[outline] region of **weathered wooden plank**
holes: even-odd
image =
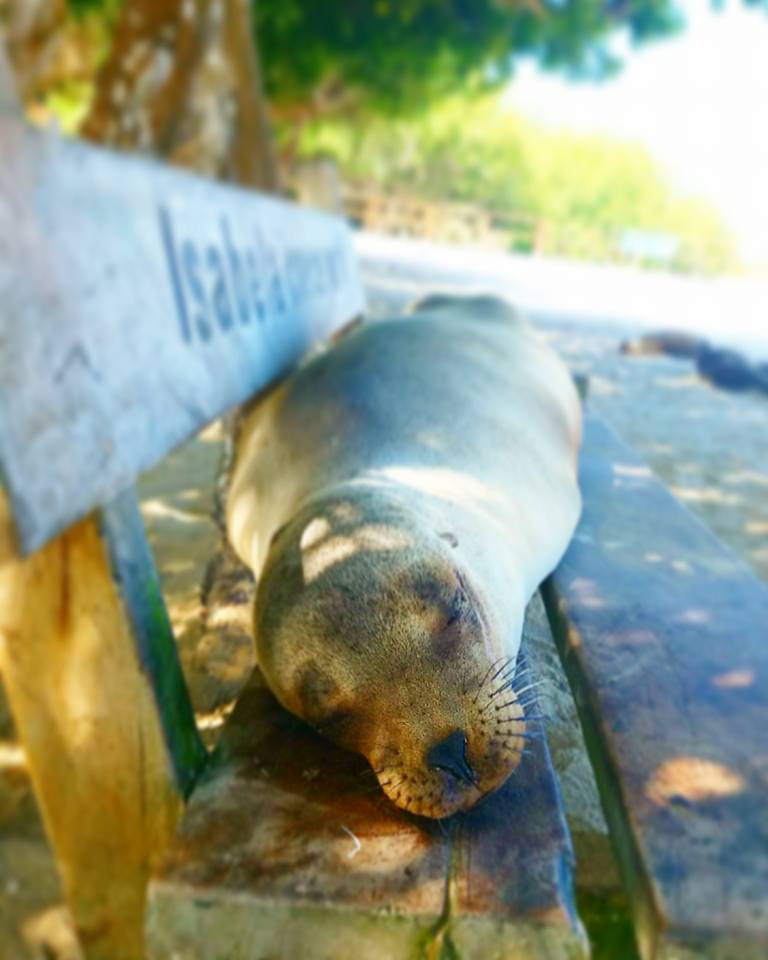
[[[0,113],[11,113],[21,118],[22,110],[18,97],[14,80],[10,66],[8,62],[4,47],[0,42]]]
[[[4,563],[13,559],[18,555],[18,549],[15,528],[11,514],[9,500],[0,482],[0,567]]]
[[[143,955],[142,923],[147,876],[172,835],[181,806],[153,693],[131,638],[132,627],[111,574],[109,556],[95,519],[84,520],[29,558],[7,561],[0,566],[0,668],[67,896],[86,954],[92,960],[139,960]]]
[[[625,882],[633,899],[641,951],[646,960],[698,957],[738,960],[768,957],[768,590],[695,518],[677,502],[648,469],[603,423],[588,417],[581,467],[584,513],[572,545],[543,592],[566,668],[574,688]]]
[[[470,814],[441,824],[402,813],[385,798],[364,760],[321,739],[278,706],[256,672],[227,723],[213,766],[195,791],[166,864],[149,886],[148,947],[150,957],[191,959],[301,957],[310,960],[389,960],[393,958],[450,956],[480,960],[583,957],[589,954],[573,906],[571,883],[572,853],[545,742],[540,740],[505,787]]]
[[[348,229],[343,221],[272,198],[213,183],[176,171],[28,129],[13,114],[0,111],[0,461],[24,553],[32,551],[93,507],[108,500],[182,440],[283,372],[310,344],[362,311],[362,297]]]
[[[109,555],[112,574],[121,596],[140,666],[151,685],[179,791],[184,797],[188,796],[207,759],[207,752],[198,733],[194,713],[181,669],[173,633],[161,591],[153,557],[147,541],[135,491],[131,487],[100,510],[99,521]]]

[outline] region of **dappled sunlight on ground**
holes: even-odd
[[[717,676],[712,681],[716,687],[729,689],[746,688],[752,686],[755,681],[755,671],[752,669],[736,669]]]
[[[704,520],[724,542],[751,564],[759,576],[768,581],[768,398],[756,394],[723,392],[694,376],[691,362],[662,357],[632,358],[617,354],[621,334],[612,332],[595,334],[580,353],[580,369],[599,371],[600,379],[613,379],[622,385],[621,393],[590,392],[590,406],[616,428],[681,500]]]
[[[725,765],[695,757],[676,757],[661,764],[654,772],[646,786],[646,795],[656,806],[665,806],[671,802],[681,802],[696,803],[709,801],[733,795],[745,789],[746,785],[743,778]]]

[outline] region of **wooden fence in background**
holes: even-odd
[[[544,222],[525,214],[510,214],[467,203],[428,200],[404,193],[386,192],[367,185],[345,184],[341,190],[341,199],[344,213],[354,224],[371,231],[447,242],[468,243],[500,249],[528,252],[542,252],[546,228]]]
[[[704,243],[691,244],[669,233],[626,226],[619,228],[572,221],[548,221],[523,211],[505,211],[471,203],[428,199],[397,189],[388,190],[369,182],[344,181],[333,159],[323,157],[301,162],[285,173],[285,182],[291,184],[291,192],[300,203],[343,215],[355,226],[372,232],[521,253],[536,254],[605,263],[618,263],[685,272],[713,273],[722,268],[722,256]]]

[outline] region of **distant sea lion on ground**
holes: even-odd
[[[734,391],[759,390],[768,393],[768,373],[759,366],[752,363],[744,356],[736,350],[712,346],[706,343],[698,353],[696,359],[697,370],[701,376],[717,386]]]
[[[412,316],[362,325],[256,402],[241,421],[227,506],[227,528],[233,547],[258,578],[253,622],[259,665],[279,702],[338,743],[367,756],[385,793],[403,810],[440,818],[468,808],[502,784],[519,763],[526,736],[526,681],[515,675],[525,605],[543,578],[555,567],[570,540],[581,509],[575,469],[581,430],[580,403],[567,369],[508,304],[494,297],[433,297],[420,302]]]
[[[713,345],[706,338],[675,331],[661,331],[622,341],[619,348],[621,354],[633,356],[657,356],[664,355],[676,358],[694,359],[698,374],[715,386],[732,391],[759,390],[768,394],[768,364],[762,363],[755,364],[736,350]]]
[[[677,331],[658,331],[627,340],[622,341],[619,349],[622,354],[636,356],[652,356],[665,355],[677,358],[695,358],[700,350],[707,342],[704,338]]]

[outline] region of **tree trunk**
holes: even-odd
[[[43,106],[44,99],[50,92],[65,83],[89,81],[95,72],[106,26],[104,22],[98,22],[93,18],[80,20],[70,16],[66,0],[0,0],[0,42],[4,42],[13,71],[18,95],[28,115],[37,120],[46,121],[51,120]]]
[[[0,27],[4,33],[8,57],[13,68],[20,98],[25,102],[31,97],[40,73],[50,61],[67,17],[66,0],[0,0]]]
[[[81,129],[88,139],[126,149],[159,155],[171,162],[209,176],[271,191],[278,190],[278,179],[248,0],[126,0],[117,28],[111,52],[99,79],[92,108]]]

